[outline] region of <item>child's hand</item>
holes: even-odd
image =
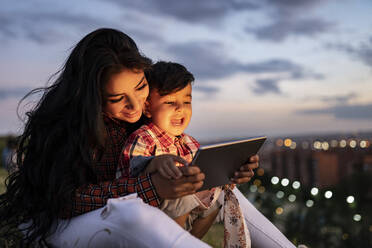
[[[151,173],[158,172],[164,177],[168,179],[177,179],[181,177],[182,173],[180,169],[176,166],[176,163],[181,163],[187,166],[187,162],[183,159],[177,156],[169,154],[165,154],[163,155],[157,156],[154,158],[152,160],[145,170],[146,173]]]

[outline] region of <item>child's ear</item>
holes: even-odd
[[[151,118],[151,114],[149,110],[150,106],[150,104],[148,100],[146,100],[144,106],[143,114],[148,118]]]

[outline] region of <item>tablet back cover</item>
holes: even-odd
[[[197,191],[209,189],[213,187],[229,184],[230,182],[230,178],[233,178],[234,174],[240,167],[248,162],[250,157],[256,154],[266,139],[266,137],[257,137],[248,139],[230,142],[204,146],[200,147],[194,159],[191,164],[199,166],[201,170],[206,176],[202,188]]]

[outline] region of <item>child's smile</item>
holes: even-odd
[[[158,93],[156,89],[151,90],[149,98],[147,101],[145,115],[150,118],[154,124],[171,135],[176,136],[182,134],[187,127],[190,121],[192,113],[192,107],[191,103],[192,99],[191,92],[192,94],[191,84],[188,84],[185,88],[170,94],[162,96]]]

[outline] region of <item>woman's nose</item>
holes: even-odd
[[[139,101],[136,97],[127,97],[127,102],[125,106],[127,109],[134,110],[140,110],[141,106],[140,102]]]

